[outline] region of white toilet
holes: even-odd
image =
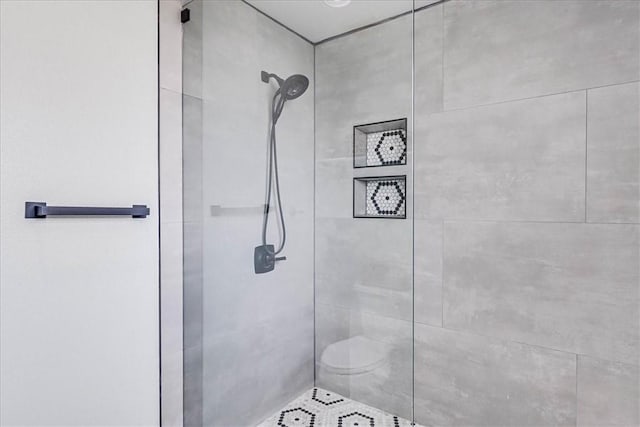
[[[319,379],[321,384],[328,386],[340,393],[347,395],[352,386],[372,386],[379,382],[383,382],[389,377],[389,347],[385,344],[360,335],[332,343],[325,348],[320,359]]]

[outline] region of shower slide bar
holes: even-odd
[[[130,216],[134,218],[146,218],[150,214],[150,209],[145,205],[134,205],[130,208],[116,207],[87,207],[65,206],[47,206],[47,202],[25,202],[25,218],[46,218],[49,216]]]

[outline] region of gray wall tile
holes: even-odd
[[[203,386],[204,391],[203,426],[253,426],[283,407],[302,392],[313,387],[313,323],[305,320],[313,318],[313,310],[308,308],[304,313],[291,311],[286,315],[279,315],[264,322],[256,322],[248,328],[223,332],[204,344]],[[207,339],[211,338],[211,334],[207,334]]]
[[[202,345],[200,344],[184,349],[184,380],[183,384],[184,416],[183,418],[185,427],[199,427],[203,425],[203,395],[202,391],[203,379],[203,356]]]
[[[411,262],[411,220],[353,219],[353,176],[410,175],[410,169],[405,166],[353,170],[353,126],[363,124],[411,116],[411,71],[412,25],[410,16],[405,16],[375,27],[318,45],[316,49],[316,233],[315,237],[316,305],[316,357],[318,363],[326,346],[336,341],[359,335],[388,343],[391,347],[388,371],[381,369],[368,376],[338,379],[324,376],[317,370],[317,385],[342,393],[354,399],[405,417],[411,415],[411,337],[412,297]],[[441,56],[431,52],[431,47],[441,44],[441,37],[437,37],[441,22],[441,8],[437,14],[423,14],[420,47],[426,54],[420,61],[421,70],[441,77]],[[421,105],[424,111],[441,111],[441,78],[421,81]],[[406,212],[411,213],[412,205],[409,201]]]
[[[182,214],[184,222],[197,222],[202,223],[203,219],[203,166],[202,161],[203,145],[203,104],[201,99],[186,95],[183,95],[182,100],[183,117],[182,152]]]
[[[347,308],[343,308],[317,303],[316,310],[316,385],[342,394],[353,399],[406,418],[411,416],[412,352],[412,326],[410,321],[399,320]],[[357,375],[350,378],[341,378],[323,374],[320,369],[321,354],[329,344],[354,336],[362,336],[386,344],[390,351],[387,366],[379,369],[368,375]]]
[[[416,384],[416,422],[425,425],[509,426],[563,426],[575,425],[575,400],[576,366],[575,355],[523,344],[495,339],[416,324],[415,378]]]
[[[202,391],[204,425],[252,425],[267,417],[313,384],[313,245],[313,191],[314,170],[313,99],[314,55],[312,46],[244,3],[236,1],[208,1],[194,5],[203,8],[198,18],[192,9],[192,19],[202,24],[202,47],[192,55],[200,54],[202,78],[184,91],[202,98],[185,97],[191,105],[185,107],[185,188],[185,256],[200,260],[200,299],[185,295],[185,314],[194,308],[194,322],[200,305],[200,337],[197,324],[188,323],[185,315],[185,340],[202,342]],[[288,102],[278,123],[278,159],[287,230],[286,262],[279,263],[274,272],[256,276],[253,267],[253,249],[261,243],[261,207],[264,203],[269,114],[275,83],[264,84],[259,77],[263,69],[284,77],[296,73],[308,75],[311,83],[306,93],[294,101]],[[277,241],[278,229],[273,212],[267,242]],[[195,266],[185,266],[185,277],[197,278]],[[201,241],[190,234],[192,229],[200,232]],[[212,205],[222,209],[212,213]]]
[[[640,223],[640,83],[627,84],[588,90],[587,159],[587,220],[594,222],[623,222]]]
[[[410,15],[390,21],[390,22],[321,44],[316,47],[316,155],[317,159],[338,158],[351,158],[352,153],[353,126],[368,123],[401,118],[411,116],[411,68],[412,28]]]
[[[227,333],[234,330],[246,329],[257,323],[265,322],[278,317],[284,313],[301,312],[299,322],[313,323],[313,318],[302,317],[302,313],[308,312],[313,305],[313,281],[312,226],[306,213],[299,216],[286,215],[289,236],[286,248],[282,254],[287,256],[287,260],[279,263],[274,271],[267,274],[255,275],[253,261],[254,247],[260,244],[261,215],[256,214],[243,217],[214,217],[205,222],[203,233],[203,260],[224,260],[223,263],[204,262],[203,269],[203,322],[205,326],[204,337],[210,339]],[[294,333],[283,329],[282,334]]]
[[[446,223],[444,255],[444,326],[587,355],[625,362],[637,362],[639,355],[639,329],[638,262],[640,242],[638,225],[511,223]]]
[[[445,2],[444,103],[446,110],[569,91],[638,80],[640,73],[640,3],[636,1],[553,1],[549,0],[535,1],[465,1]]]
[[[414,254],[413,258],[414,266],[414,293],[415,321],[435,326],[442,326],[442,285],[443,263],[443,223],[438,221],[415,220],[414,225]]]
[[[416,186],[415,190],[416,218],[443,218],[499,220],[584,221],[585,131],[585,92],[580,92],[546,97],[433,115],[416,120],[415,150],[416,160]]]
[[[635,426],[640,425],[640,370],[637,365],[631,365],[605,361],[584,356],[578,356],[578,426]]]
[[[203,259],[202,255],[203,251],[203,228],[201,223],[185,223],[183,227],[183,322],[183,340],[185,349],[202,344],[203,312],[202,302],[203,300],[203,273],[202,269]]]
[[[360,219],[318,219],[316,221],[316,272],[315,293],[317,302],[334,305],[400,319],[411,320],[412,314],[411,222],[404,220]]]
[[[414,92],[416,117],[421,117],[426,114],[443,111],[443,51],[444,47],[443,26],[443,3],[418,12],[415,15],[415,87]]]

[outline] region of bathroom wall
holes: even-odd
[[[191,10],[191,21],[184,25],[184,58],[183,113],[184,219],[185,425],[245,426],[257,424],[313,385],[313,172],[314,168],[313,99],[314,47],[241,1],[196,1],[187,5]],[[282,193],[287,229],[286,261],[277,263],[275,271],[260,275],[254,273],[253,248],[261,243],[262,208],[264,200],[270,104],[276,86],[260,81],[261,69],[286,77],[297,72],[310,77],[311,85],[303,96],[287,103],[278,125],[278,152]],[[277,241],[277,225],[272,216],[268,242]]]
[[[4,426],[28,425],[87,426],[158,425],[159,421],[158,204],[158,101],[157,2],[153,1],[97,1],[0,1],[0,381],[0,424]],[[24,201],[44,201],[54,205],[123,206],[147,203],[151,214],[146,218],[66,218],[24,219]]]
[[[639,271],[639,158],[640,3],[633,1],[482,1],[450,1],[416,12],[415,175],[415,416],[418,423],[448,425],[639,425]],[[381,340],[410,339],[410,262],[398,263],[411,251],[409,238],[388,239],[388,227],[409,227],[390,220],[385,224],[349,219],[351,171],[339,162],[350,155],[350,125],[362,121],[361,108],[385,117],[408,114],[402,85],[410,84],[399,61],[390,60],[389,46],[402,46],[408,36],[396,29],[411,24],[402,18],[316,46],[317,93],[316,116],[317,158],[316,315],[318,349],[338,338],[362,333]],[[393,278],[380,287],[379,274],[366,275],[373,268],[393,272]],[[368,95],[387,91],[398,96],[377,104]],[[405,415],[402,404],[386,398],[386,409]],[[404,393],[406,385],[388,383],[384,394]],[[341,95],[341,73],[349,71],[351,87]],[[335,121],[339,135],[332,144],[326,134]],[[341,229],[329,216],[328,211],[343,213]],[[376,301],[366,282],[383,289]]]
[[[408,175],[407,189],[410,194],[410,156],[407,165],[353,169],[353,126],[407,117],[411,129],[411,63],[412,36],[411,15],[324,43],[316,45],[316,201],[315,268],[316,348],[316,384],[367,404],[410,418],[411,414],[411,342],[412,295],[411,260],[412,220],[353,218],[352,180],[354,176]],[[390,350],[388,368],[380,368],[366,376],[355,376],[345,383],[344,379],[325,374],[321,368],[322,355],[327,346],[353,336],[361,336],[387,344]],[[411,215],[410,202],[406,214]]]

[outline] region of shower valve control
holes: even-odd
[[[256,274],[266,273],[273,270],[275,266],[275,261],[282,261],[286,260],[286,256],[278,257],[275,256],[275,250],[274,245],[262,245],[255,248],[254,253],[254,269]]]

